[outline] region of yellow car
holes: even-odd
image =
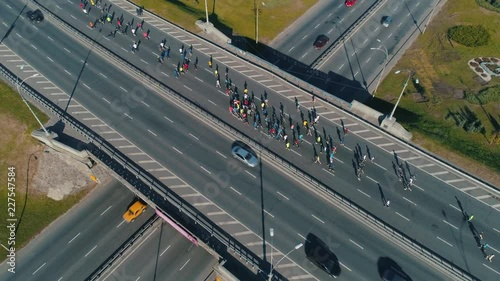
[[[124,214],[123,217],[126,220],[124,221],[130,222],[134,221],[137,217],[147,209],[147,205],[142,202],[138,200],[134,202]]]

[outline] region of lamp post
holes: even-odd
[[[270,228],[271,243],[271,247],[269,248],[271,248],[270,252],[271,250],[270,263],[270,275],[271,275],[273,268],[273,245],[274,229],[272,228]]]
[[[208,10],[207,0],[205,0],[205,4],[206,18],[206,22],[207,26],[209,25],[209,21]]]
[[[26,78],[19,83],[16,84],[16,88],[18,93],[21,97],[23,101],[26,105],[44,131],[46,135],[46,136],[50,136],[49,132],[46,129],[35,113],[32,109],[28,102],[24,97],[20,91],[20,86],[27,80],[38,76],[38,73],[36,73]]]
[[[256,15],[256,44],[258,44],[259,40],[259,14],[260,10],[258,1],[254,0],[254,8]],[[266,3],[262,2],[262,5],[265,6],[265,4]]]
[[[274,267],[275,267],[285,258],[291,253],[296,250],[301,248],[303,245],[303,243],[299,243],[291,250],[285,255],[273,266],[272,262],[271,264],[271,268],[270,272],[268,276],[268,281],[271,281],[273,277],[274,276],[272,272],[273,272]]]
[[[392,118],[398,105],[405,90],[412,75],[412,73],[410,70],[406,69],[402,70],[398,70],[394,73],[397,74],[398,74],[404,71],[408,72],[408,76],[406,80],[400,95],[389,117],[389,120],[392,120]]]
[[[380,74],[379,78],[377,82],[376,87],[373,93],[373,96],[375,96],[375,94],[381,81],[385,68],[387,64],[388,56],[388,52],[386,46],[383,44],[382,43],[380,39],[376,39],[381,45],[384,49],[380,49],[380,47],[376,48],[369,48],[372,50],[378,50],[384,53],[386,57],[385,59],[383,68]]]

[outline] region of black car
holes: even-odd
[[[305,246],[305,252],[308,259],[314,264],[320,268],[327,273],[330,277],[337,278],[339,275],[341,270],[339,261],[337,257],[329,248],[323,241],[313,234],[308,234]]]
[[[36,22],[38,23],[42,21],[43,21],[44,17],[42,12],[38,9],[34,11],[28,11],[26,14],[29,20],[33,21],[31,22]]]
[[[314,48],[319,49],[323,48],[329,41],[329,37],[328,37],[325,35],[319,35],[316,39],[313,45],[314,45]]]

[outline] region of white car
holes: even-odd
[[[245,148],[236,145],[232,148],[231,152],[234,158],[238,159],[244,163],[248,166],[252,167],[256,167],[259,163],[259,162],[258,158]]]

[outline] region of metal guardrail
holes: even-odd
[[[384,230],[407,245],[412,247],[419,253],[439,264],[447,271],[464,280],[479,280],[449,261],[383,221],[366,210],[322,183],[299,168],[276,154],[237,129],[229,125],[197,104],[179,94],[169,87],[123,59],[110,50],[83,34],[40,4],[36,0],[32,0],[49,16],[60,23],[62,27],[74,35],[90,44],[97,51],[145,79],[152,85],[191,108],[193,112],[203,115],[214,124],[240,138],[285,167],[291,172],[307,181],[312,185],[321,190],[330,194],[334,199],[360,214],[374,225]],[[103,162],[112,169],[118,166],[131,172],[137,179],[136,184],[141,181],[175,207],[193,221],[200,225],[225,246],[243,258],[254,267],[261,268],[262,259],[258,257],[234,239],[218,226],[209,220],[201,213],[172,191],[160,181],[153,177],[144,169],[132,161],[126,156],[93,131],[58,107],[42,95],[24,83],[21,88],[28,95],[81,134],[92,143],[97,145],[98,150],[89,152],[99,158],[109,154],[111,158]],[[1,72],[11,83],[16,84],[20,82],[18,78],[1,64]],[[286,280],[276,274],[276,280]]]
[[[379,8],[383,4],[388,0],[378,0],[360,17],[335,41],[335,43],[331,45],[317,58],[311,63],[310,67],[313,69],[317,68],[319,63],[320,63],[340,46],[348,37],[352,36],[353,32],[355,31],[356,27],[362,25],[369,17],[373,11]]]
[[[216,239],[228,249],[232,250],[252,266],[260,269],[263,261],[214,223],[209,220],[201,213],[172,191],[160,181],[153,177],[144,169],[135,163],[100,136],[58,107],[42,95],[35,91],[25,83],[20,88],[27,94],[81,134],[95,146],[94,150],[88,151],[127,180],[146,196],[160,195],[165,202],[152,201],[160,207],[164,207],[167,202],[184,214],[198,225],[202,226],[210,236]],[[383,221],[366,210],[322,183],[302,170],[255,141],[239,130],[227,124],[218,118],[187,99],[174,92],[170,92],[180,101],[197,113],[204,115],[207,120],[248,143],[259,151],[285,167],[291,172],[305,180],[318,189],[329,194],[335,200],[359,214],[369,222],[378,227],[412,248],[418,253],[439,264],[450,273],[464,280],[473,281],[478,279],[453,264],[449,261]],[[14,84],[19,83],[20,79],[2,66],[1,73]],[[287,280],[275,273],[275,280]],[[149,188],[149,192],[144,187]]]
[[[91,273],[89,277],[84,280],[87,281],[92,281],[96,280],[109,268],[110,268],[114,261],[115,261],[122,256],[124,252],[128,250],[138,239],[142,237],[146,230],[147,230],[160,218],[156,215],[152,215],[141,227],[128,239],[123,243],[121,247],[117,249],[93,272]]]

